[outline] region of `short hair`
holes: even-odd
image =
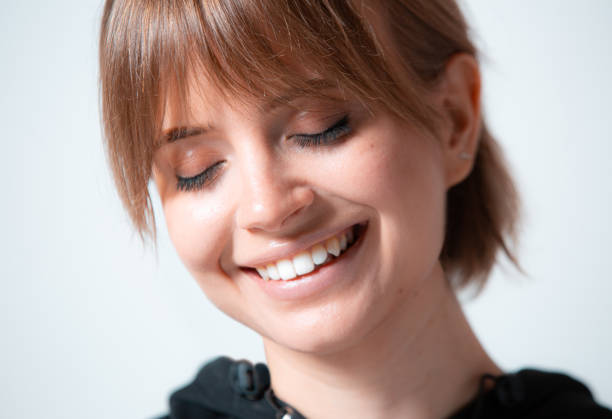
[[[226,0],[107,0],[103,11],[99,51],[102,119],[106,150],[118,192],[140,237],[155,237],[154,217],[148,187],[152,174],[152,159],[160,137],[164,108],[171,95],[180,102],[186,97],[189,75],[201,74],[224,94],[234,98],[278,97],[290,87],[310,95],[322,95],[296,67],[296,62],[306,64],[308,69],[369,106],[377,106],[399,117],[435,132],[436,112],[424,99],[441,75],[450,57],[457,53],[466,53],[478,58],[462,13],[454,0]],[[520,207],[518,194],[499,146],[491,135],[483,121],[472,171],[463,181],[448,190],[446,202],[446,229],[440,260],[448,279],[456,289],[472,283],[482,288],[500,250],[518,267],[510,245],[516,242]]]

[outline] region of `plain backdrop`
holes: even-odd
[[[166,235],[162,217],[158,218],[160,232],[157,256],[153,249],[143,247],[133,232],[114,192],[101,146],[97,93],[97,34],[102,5],[100,0],[3,1],[0,16],[0,113],[2,132],[1,197],[0,344],[0,418],[84,418],[146,418],[166,411],[169,392],[192,378],[200,364],[219,354],[262,361],[264,355],[258,337],[214,309],[179,262]],[[523,276],[507,266],[495,271],[485,292],[476,300],[461,296],[475,331],[496,362],[505,370],[532,367],[562,371],[587,382],[599,402],[612,405],[612,274],[612,222],[612,115],[610,110],[612,51],[612,2],[607,0],[572,1],[548,0],[473,0],[462,3],[483,53],[484,107],[491,128],[504,146],[524,199],[526,214],[519,257],[528,275]]]

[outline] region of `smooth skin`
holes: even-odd
[[[328,101],[297,97],[289,106],[266,107],[268,103],[229,102],[202,78],[193,81],[189,106],[192,115],[180,118],[168,107],[163,124],[165,130],[180,126],[205,128],[205,132],[161,146],[154,157],[154,178],[163,206],[169,232],[178,254],[207,296],[225,313],[262,335],[275,393],[310,418],[445,418],[476,396],[481,373],[502,373],[482,348],[466,320],[455,295],[446,280],[439,260],[444,234],[445,195],[448,188],[466,178],[474,161],[459,157],[463,152],[475,156],[480,128],[480,76],[476,60],[467,54],[458,54],[449,61],[439,85],[429,98],[442,115],[436,136],[376,108],[372,114],[353,100]],[[289,248],[304,237],[322,230],[334,231],[365,220],[369,224],[355,258],[338,271],[338,280],[324,291],[296,301],[279,301],[262,292],[255,278],[240,268]],[[296,134],[321,132],[348,113],[351,131],[332,144],[302,147],[297,144]],[[191,177],[218,162],[222,162],[209,183],[199,190],[178,190],[176,176]]]

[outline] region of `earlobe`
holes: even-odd
[[[440,85],[440,108],[446,129],[442,130],[440,139],[442,143],[447,189],[465,179],[471,172],[477,151],[481,128],[481,121],[480,102],[481,88],[480,73],[477,61],[471,54],[459,53],[451,57],[446,65]]]

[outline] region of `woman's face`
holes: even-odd
[[[380,110],[367,111],[357,101],[316,99],[303,97],[290,98],[290,106],[263,101],[249,105],[227,101],[202,79],[190,98],[191,117],[179,121],[168,108],[163,125],[166,132],[176,128],[154,157],[155,181],[161,198],[170,235],[180,257],[205,293],[221,310],[277,344],[307,352],[329,352],[348,346],[374,329],[410,295],[414,295],[436,266],[444,235],[445,173],[439,143],[429,134]],[[347,250],[337,250],[345,236]]]

